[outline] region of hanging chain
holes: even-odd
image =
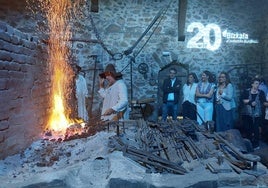
[[[90,21],[93,28],[94,33],[96,37],[97,38],[99,43],[102,47],[113,59],[117,60],[122,59],[123,55],[124,54],[118,53],[112,53],[107,47],[102,40],[98,31],[95,24],[91,14],[89,14]]]

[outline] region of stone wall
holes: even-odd
[[[47,102],[49,89],[47,67],[43,57],[46,52],[44,48],[38,44],[37,38],[27,34],[23,33],[16,29],[10,26],[4,22],[0,22],[0,96],[1,102],[0,115],[0,159],[23,150],[39,137],[46,122],[47,111],[48,107]]]
[[[268,73],[267,75],[268,71],[268,34],[267,36],[268,30],[268,17],[266,17],[264,24],[264,29],[263,33],[266,33],[263,36],[263,43],[264,59],[264,66],[262,72],[264,76],[265,74],[265,78],[267,85],[268,83]]]
[[[263,8],[268,5],[266,0],[257,1],[249,0],[245,1],[241,0],[236,1],[202,0],[188,0],[186,16],[185,37],[185,41],[178,41],[178,1],[174,1],[168,6],[169,1],[160,0],[150,1],[110,1],[99,1],[99,13],[91,13],[94,23],[91,22],[89,13],[87,12],[85,17],[79,19],[73,32],[75,39],[82,39],[73,42],[74,54],[77,61],[83,68],[88,79],[91,80],[93,71],[93,62],[89,55],[98,55],[99,65],[99,69],[104,68],[108,62],[112,62],[116,64],[118,70],[122,71],[125,79],[129,87],[130,97],[135,99],[144,98],[157,97],[157,83],[152,85],[150,81],[157,78],[158,72],[172,61],[176,61],[189,66],[189,71],[195,72],[200,76],[201,72],[206,69],[217,75],[221,71],[228,71],[236,88],[237,96],[237,103],[241,91],[248,85],[250,78],[257,74],[263,74],[267,79],[267,43],[267,11]],[[159,17],[159,18],[148,32],[146,36],[136,43],[163,7],[168,7],[167,11]],[[212,29],[216,26],[221,38],[220,46],[216,49],[210,50],[207,45],[216,46],[216,31]],[[248,38],[243,41],[239,39],[229,38],[223,36],[224,32],[230,33],[226,35],[246,34]],[[146,63],[149,68],[146,75],[139,73],[138,68],[141,63]],[[111,55],[118,53],[124,56],[122,59],[114,60]],[[195,36],[199,41],[195,42],[196,48],[190,48],[189,42],[194,40]],[[135,44],[137,44],[131,54],[125,55],[123,54]],[[95,104],[99,104],[99,100],[95,86],[94,97]],[[192,31],[188,28],[194,21],[200,24],[194,27]],[[170,56],[163,56],[163,52],[170,52]],[[101,40],[101,43],[93,43],[96,39]],[[92,85],[91,81],[89,81],[89,91]],[[134,61],[130,60],[134,57]]]
[[[100,105],[100,99],[97,92],[98,88],[98,74],[104,69],[105,65],[111,62],[115,63],[118,70],[122,72],[129,87],[130,98],[137,99],[144,98],[157,97],[158,89],[157,83],[151,84],[151,80],[157,80],[159,71],[172,61],[188,65],[190,71],[195,71],[199,76],[204,69],[212,71],[216,75],[223,70],[228,71],[234,84],[237,88],[237,96],[239,96],[240,92],[248,82],[247,78],[257,74],[262,74],[267,78],[266,72],[267,68],[267,12],[265,8],[267,4],[267,0],[261,0],[257,1],[251,0],[240,0],[236,1],[230,0],[225,1],[213,0],[188,0],[186,16],[185,35],[185,41],[178,41],[178,27],[179,1],[151,0],[138,1],[134,0],[122,1],[124,0],[112,1],[104,0],[99,2],[99,11],[96,13],[89,13],[89,6],[84,9],[84,17],[77,16],[73,24],[73,38],[71,42],[74,60],[77,63],[82,66],[83,70],[88,81],[88,87],[90,95],[90,101],[93,101],[93,111],[99,111]],[[231,33],[247,34],[250,40],[258,40],[258,43],[229,43],[226,38],[222,37],[221,46],[216,50],[212,51],[205,48],[189,48],[189,41],[194,38],[200,29],[195,28],[194,32],[187,31],[187,27],[194,22],[199,22],[204,28],[210,24],[215,24],[220,28],[222,32],[226,30]],[[36,33],[40,31],[37,26],[43,27],[44,22],[40,20],[40,16],[32,15],[24,1],[16,1],[12,0],[12,5],[2,2],[0,17],[5,20],[13,26],[25,32]],[[138,68],[141,63],[146,63],[150,69],[145,75],[138,72]],[[209,35],[209,43],[213,45],[215,38],[212,29]],[[114,60],[111,55],[118,53],[124,58],[118,60]],[[137,44],[131,54],[125,55],[123,54],[135,44]],[[151,23],[153,25],[144,38],[140,38]],[[167,7],[167,11],[160,15],[159,11]],[[163,52],[170,52],[170,56],[163,56]],[[94,23],[96,30],[90,20],[90,15],[92,16]],[[159,15],[159,19],[153,24],[153,20]],[[97,61],[92,57],[92,55],[97,55]],[[204,38],[199,38],[202,43]],[[89,109],[91,109],[91,104],[89,104]],[[139,43],[135,43],[140,39]]]

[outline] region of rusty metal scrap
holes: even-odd
[[[258,155],[248,154],[244,154],[241,152],[234,146],[226,140],[218,133],[205,133],[203,134],[210,138],[214,138],[218,143],[219,147],[224,154],[225,158],[232,164],[239,168],[244,170],[247,169],[252,169],[256,168],[257,162],[261,161],[260,160],[260,158]]]
[[[187,172],[186,169],[185,169],[178,164],[174,163],[170,161],[157,156],[150,153],[133,147],[127,146],[125,148],[124,146],[123,152],[124,156],[126,156],[141,164],[145,166],[148,165],[150,165],[154,167],[157,171],[163,172],[165,171],[180,174],[184,174]]]
[[[221,169],[222,168],[215,169],[215,166],[208,164],[205,166],[213,173],[218,173],[234,171],[239,174],[244,170],[253,169],[260,159],[259,156],[242,153],[226,140],[218,133],[213,133],[205,129],[199,128],[194,121],[179,121],[161,122],[157,123],[147,122],[143,120],[140,120],[136,125],[137,132],[135,138],[137,142],[135,147],[127,143],[128,138],[120,139],[128,136],[125,134],[115,136],[113,145],[119,150],[123,151],[124,155],[130,158],[144,166],[151,172],[163,172],[165,171],[180,174],[184,174],[188,172],[181,166],[185,160],[185,162],[191,162],[192,160],[205,159],[209,156],[205,154],[210,151],[198,139],[204,139],[212,145],[211,153],[210,157],[217,157],[216,154],[220,152],[222,157],[226,161],[225,163],[231,168]]]
[[[220,173],[227,173],[232,172],[232,170],[229,166],[229,168],[224,166],[225,167],[220,167],[222,166],[215,164],[217,163],[207,163],[206,166],[206,168],[210,170],[212,173],[217,173],[215,174]]]

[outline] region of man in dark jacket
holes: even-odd
[[[162,121],[166,121],[169,112],[172,112],[172,118],[173,120],[177,120],[178,110],[178,103],[179,99],[180,87],[181,83],[180,82],[176,77],[177,71],[175,68],[171,68],[169,71],[169,78],[164,80],[163,87],[163,97],[162,116]]]

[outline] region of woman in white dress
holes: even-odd
[[[197,120],[196,111],[196,101],[195,96],[198,80],[198,79],[195,73],[189,73],[187,79],[187,83],[184,84],[183,89],[183,97],[182,110],[183,118],[186,119]]]

